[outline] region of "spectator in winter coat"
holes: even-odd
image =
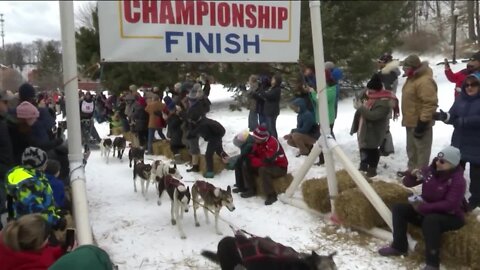
[[[48,242],[51,230],[49,225],[44,220],[41,215],[35,214],[22,216],[18,221],[11,221],[0,234],[0,260],[1,262],[0,269],[5,270],[25,270],[40,269],[47,270],[64,252],[60,246],[51,246]]]
[[[138,146],[145,148],[147,143],[148,135],[148,124],[149,118],[148,114],[145,110],[147,105],[144,98],[137,100],[134,104],[131,120],[132,129],[135,133],[138,139]],[[149,155],[154,153],[148,152]]]
[[[408,158],[408,171],[415,169],[421,168],[428,165],[431,152],[432,140],[432,127],[434,123],[432,118],[438,104],[437,91],[437,86],[433,78],[432,71],[426,62],[422,63],[417,55],[409,55],[403,62],[403,69],[407,78],[402,90],[402,102],[401,106],[402,114],[402,124],[406,129],[407,139],[406,147]],[[399,177],[406,172],[398,172]]]
[[[189,132],[195,128],[195,122],[199,119],[204,117],[208,113],[210,109],[208,101],[203,97],[203,93],[200,84],[196,83],[191,90],[188,96],[188,102],[186,114],[182,112],[181,117],[187,120],[184,126],[184,134],[187,134],[187,143],[189,150],[189,152],[192,157],[192,167],[186,170],[188,172],[200,172],[199,163],[200,154],[199,141],[198,134],[194,134]]]
[[[248,107],[249,111],[248,122],[248,127],[250,131],[252,131],[257,127],[260,122],[259,121],[259,117],[260,115],[258,111],[257,112],[258,93],[260,90],[260,78],[256,75],[251,75],[249,78],[248,85],[249,87],[246,94],[248,99]]]
[[[159,120],[162,118],[162,111],[165,106],[160,100],[158,95],[154,95],[151,101],[146,105],[145,110],[148,115],[148,136],[147,149],[149,153],[153,153],[152,145],[154,138],[155,132],[157,131],[162,139],[166,139],[162,131],[163,125],[161,128]]]
[[[113,265],[109,256],[104,250],[96,246],[92,245],[83,245],[76,248],[71,252],[63,256],[50,267],[49,270],[83,270],[87,269],[96,270],[114,270]]]
[[[325,68],[330,74],[332,80],[331,84],[335,85],[336,95],[334,109],[335,114],[334,118],[336,119],[337,114],[338,110],[338,104],[340,97],[340,82],[343,78],[343,71],[332,62],[331,63],[330,61],[325,63]]]
[[[399,68],[400,62],[396,60],[395,61],[390,53],[384,53],[377,61],[378,71],[377,73],[379,74],[385,90],[392,91],[395,95],[397,90],[398,84],[398,77],[400,76],[401,72]]]
[[[36,99],[36,91],[34,87],[27,83],[20,85],[18,92],[19,100],[19,104],[25,101],[29,102],[36,107],[39,112],[39,115],[32,127],[32,133],[38,141],[42,142],[46,142],[50,140],[53,136],[52,130],[55,125],[55,119],[50,113],[48,108],[44,107],[39,109]],[[13,109],[9,112],[15,116],[17,110]]]
[[[288,145],[298,148],[299,150],[297,157],[301,155],[308,155],[315,142],[316,142],[320,135],[319,127],[315,120],[313,113],[306,108],[305,100],[301,98],[296,98],[289,105],[291,109],[297,113],[297,124],[296,128],[292,129],[291,132],[283,137],[287,142]]]
[[[45,175],[49,183],[52,190],[56,208],[67,209],[68,207],[68,203],[65,196],[65,186],[62,180],[58,178],[60,174],[61,166],[59,162],[55,160],[50,160],[50,158],[47,162],[45,170]]]
[[[266,125],[270,134],[276,138],[278,137],[276,127],[276,121],[278,116],[280,112],[281,88],[282,79],[281,75],[277,74],[272,77],[271,83],[271,88],[263,92],[258,93],[256,96],[264,100],[265,102],[263,111],[265,116]]]
[[[213,154],[216,153],[225,163],[228,158],[228,156],[223,149],[222,143],[222,139],[225,134],[225,128],[217,121],[201,116],[191,118],[193,122],[193,129],[189,132],[188,138],[201,137],[207,142],[208,142],[207,147],[205,154],[206,167],[206,171],[204,175],[205,178],[214,178],[213,161]]]
[[[244,183],[243,167],[248,166],[249,160],[247,156],[251,151],[254,143],[254,138],[250,135],[248,130],[241,132],[235,136],[233,140],[233,144],[239,148],[240,148],[240,154],[229,158],[227,168],[235,170],[235,185],[236,187],[232,189],[232,193],[247,192],[245,181]]]
[[[358,142],[360,154],[360,165],[359,170],[367,173],[367,177],[373,177],[377,175],[377,167],[379,162],[380,156],[379,148],[385,137],[385,129],[389,120],[388,116],[392,113],[392,108],[398,116],[398,101],[393,92],[383,89],[381,78],[379,74],[375,73],[367,84],[367,89],[363,95],[358,99],[354,100],[354,107],[356,111],[350,134],[357,133]]]
[[[44,141],[41,140],[33,134],[33,127],[39,116],[39,111],[35,106],[28,102],[24,101],[16,107],[17,122],[9,125],[9,132],[10,138],[16,138],[12,142],[14,164],[21,164],[21,157],[25,149],[30,146],[38,147],[45,151],[49,151],[62,144],[63,140],[60,138]]]
[[[13,209],[13,213],[9,213],[9,215],[13,214],[12,218],[17,219],[22,216],[35,213],[41,214],[51,226],[63,230],[65,226],[65,220],[58,215],[51,187],[43,171],[44,171],[48,159],[46,153],[39,148],[29,147],[24,152],[22,156],[22,165],[15,167],[8,172],[6,177],[7,179],[6,186],[7,194],[11,199],[11,205],[8,210]]]
[[[449,64],[448,59],[445,58],[444,67],[445,65],[445,74],[447,78],[450,82],[455,83],[454,94],[456,98],[460,95],[463,83],[466,77],[473,72],[472,66],[468,64],[467,64],[466,68],[461,70],[458,72],[453,72]],[[478,55],[478,56],[480,60],[480,55]]]
[[[466,163],[470,162],[470,185],[469,189],[471,196],[469,199],[469,209],[472,210],[476,207],[480,206],[480,146],[477,139],[480,138],[480,75],[474,75],[469,75],[465,80],[460,95],[456,98],[454,103],[448,113],[441,111],[434,114],[434,119],[444,121],[445,123],[453,125],[454,129],[451,142],[452,146],[459,148],[461,155],[461,163],[464,168]]]
[[[407,224],[409,223],[422,228],[425,245],[426,270],[431,270],[440,269],[440,259],[441,237],[444,232],[460,229],[465,223],[464,218],[465,210],[463,206],[466,186],[466,182],[463,176],[463,167],[459,165],[460,159],[460,152],[456,147],[449,146],[439,152],[430,165],[407,173],[403,181],[404,185],[411,187],[422,184],[422,195],[409,197],[409,204],[402,203],[394,205],[392,210],[393,224],[393,243],[389,246],[380,249],[379,252],[381,256],[397,256],[406,254],[408,250],[407,231]]]
[[[256,188],[254,174],[258,174],[263,186],[263,189],[267,197],[264,205],[270,205],[276,201],[277,201],[277,195],[273,187],[273,180],[286,175],[287,174],[288,162],[287,158],[281,145],[275,137],[271,136],[265,126],[259,125],[252,134],[255,141],[251,151],[247,156],[249,160],[249,164],[243,167],[244,182],[246,183],[248,190],[240,195],[243,198],[248,198],[256,195]]]
[[[167,104],[168,114],[164,116],[167,123],[167,134],[169,134],[170,142],[170,148],[174,156],[175,163],[179,164],[183,163],[182,158],[181,160],[180,150],[186,147],[182,142],[183,134],[182,126],[183,120],[179,115],[181,111],[181,107],[175,104],[170,97],[166,96],[164,99],[165,104]]]
[[[299,77],[298,79],[297,77],[297,83],[295,88],[294,93],[295,98],[303,98],[306,106],[306,109],[312,112],[315,118],[315,122],[318,124],[319,123],[318,112],[317,99],[317,95],[315,89],[309,86],[306,82],[303,77]]]
[[[8,109],[7,104],[14,96],[8,95],[6,91],[0,91],[0,214],[4,211],[6,201],[5,184],[5,176],[8,171],[13,165],[13,159],[12,142],[9,135],[7,119],[8,115]],[[1,220],[0,222],[0,230],[3,228]]]

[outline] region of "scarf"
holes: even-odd
[[[393,108],[392,106],[393,114],[393,119],[396,120],[399,116],[399,102],[397,98],[393,92],[392,91],[384,90],[379,91],[371,90],[367,90],[366,92],[367,100],[365,104],[365,107],[370,110],[373,106],[374,104],[377,100],[386,98],[392,100],[393,102]]]

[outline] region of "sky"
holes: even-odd
[[[4,40],[5,44],[18,42],[27,43],[37,39],[52,40],[50,39],[60,40],[61,38],[59,7],[59,1],[0,1],[0,13],[4,15],[5,24],[4,26],[5,36]],[[74,1],[75,12],[76,16],[79,9],[95,1]]]

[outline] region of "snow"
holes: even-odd
[[[128,167],[128,160],[125,156],[123,162],[113,158],[108,165],[97,150],[90,155],[86,169],[90,216],[95,238],[99,245],[110,253],[114,262],[119,265],[119,269],[220,269],[216,265],[203,258],[199,253],[204,249],[216,251],[217,242],[223,237],[215,233],[212,216],[212,224],[205,224],[203,210],[199,212],[200,227],[195,227],[192,212],[186,213],[183,223],[187,239],[181,240],[176,227],[170,224],[170,203],[168,197],[164,194],[161,207],[157,205],[156,192],[152,186],[148,189],[147,200],[139,193],[133,193],[132,169]],[[334,251],[338,252],[334,259],[339,269],[418,269],[424,265],[401,258],[385,258],[378,255],[376,249],[388,243],[328,223],[316,215],[282,203],[278,201],[271,206],[265,206],[261,198],[243,199],[233,194],[236,211],[230,212],[223,208],[221,212],[220,228],[224,235],[233,235],[228,223],[259,236],[268,236],[277,241],[301,251],[307,252],[314,250],[320,254],[326,255]],[[227,131],[223,142],[225,150],[232,155],[238,152],[232,141],[234,135],[247,128],[247,110],[231,112],[228,107],[233,92],[228,92],[219,85],[213,85],[211,93],[212,109],[208,116],[222,123]],[[399,121],[391,121],[391,129],[395,145],[396,154],[381,158],[377,178],[397,182],[395,172],[406,169],[405,130]],[[350,127],[354,112],[351,99],[345,99],[339,103],[339,114],[336,120],[334,130],[338,143],[355,164],[359,164],[359,158],[356,137],[349,134]],[[429,59],[438,85],[439,109],[448,110],[453,102],[453,91],[454,85],[447,81],[443,73],[443,66],[433,65],[443,58]],[[434,130],[432,156],[449,144],[453,128],[437,121]],[[283,109],[277,121],[279,137],[287,133],[296,125],[296,114],[288,109]],[[280,139],[288,157],[290,173],[294,172],[304,163],[305,157],[295,158],[297,150],[288,146],[284,140]],[[209,182],[223,188],[234,184],[234,171],[224,171]],[[179,165],[185,183],[190,186],[195,180],[203,178],[198,173],[185,173],[186,165]],[[306,179],[322,177],[327,173],[323,166],[313,166],[308,173]],[[101,137],[108,135],[108,124],[101,124],[96,126]],[[450,65],[454,71],[463,68],[465,64]],[[403,77],[399,84],[398,96],[400,100],[401,88],[404,82]],[[201,147],[204,151],[206,147],[205,142],[201,141]],[[336,162],[336,167],[340,170],[340,163]],[[296,196],[302,196],[298,190]]]

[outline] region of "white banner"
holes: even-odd
[[[112,62],[122,62],[143,61],[147,62],[168,61],[203,62],[296,62],[299,57],[300,11],[301,1],[183,1],[167,0],[151,1],[127,0],[125,1],[98,1],[101,54],[103,61]]]

